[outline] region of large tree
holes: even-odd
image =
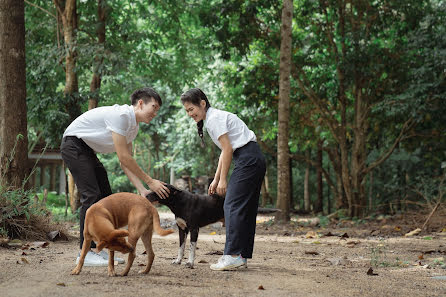
[[[16,0],[1,0],[0,3],[0,180],[4,186],[10,186],[15,188],[20,187],[28,171],[27,140],[27,119],[25,61],[25,38],[24,15],[24,2]]]
[[[278,127],[277,150],[278,159],[277,163],[278,169],[278,183],[277,206],[281,211],[276,217],[282,221],[289,221],[290,197],[290,168],[289,145],[288,146],[289,139],[288,130],[290,112],[289,108],[290,102],[290,83],[291,61],[292,27],[293,0],[283,0],[281,36],[280,56],[279,89]]]

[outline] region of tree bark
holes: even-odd
[[[277,208],[281,210],[275,218],[279,221],[286,222],[290,220],[289,209],[290,211],[290,197],[289,193],[290,189],[289,174],[289,162],[290,162],[288,141],[289,139],[288,131],[289,117],[290,83],[291,61],[292,24],[293,8],[293,0],[283,0],[281,34],[279,84],[279,98],[278,119],[279,123],[278,130],[278,183]]]
[[[70,117],[71,122],[81,114],[81,110],[80,105],[76,96],[78,92],[78,77],[76,71],[77,50],[76,49],[77,13],[76,0],[68,0],[64,1],[60,0],[54,0],[54,3],[59,14],[62,20],[65,52],[65,70],[66,78],[64,91],[64,95],[71,98],[66,105],[66,110]]]
[[[322,171],[323,164],[322,149],[322,141],[318,141],[317,156],[316,160],[317,164],[317,172],[316,176],[317,184],[317,197],[315,205],[314,210],[315,213],[319,213],[323,211],[323,192]]]
[[[28,160],[27,114],[26,95],[26,76],[25,53],[25,35],[24,2],[15,0],[2,0],[0,3],[0,183],[11,188],[20,188],[29,171]]]
[[[304,208],[305,212],[309,213],[311,211],[310,207],[311,205],[310,196],[309,185],[310,167],[310,163],[307,162],[306,165],[304,181]],[[311,157],[311,153],[310,149],[307,149],[306,154],[306,155],[308,159]]]
[[[97,107],[99,99],[99,92],[101,84],[102,74],[101,68],[102,68],[104,50],[106,35],[106,28],[105,24],[106,18],[106,0],[98,0],[97,11],[98,17],[98,21],[97,28],[96,32],[98,40],[98,47],[95,55],[93,69],[93,74],[92,79],[90,85],[90,95],[88,108],[89,110]]]

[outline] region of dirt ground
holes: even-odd
[[[403,220],[383,219],[373,223],[356,225],[351,222],[336,222],[325,228],[302,226],[295,222],[285,225],[272,224],[269,217],[259,216],[253,259],[248,260],[248,269],[226,272],[215,272],[210,270],[209,265],[217,261],[224,246],[224,229],[218,224],[210,225],[200,231],[194,269],[170,264],[177,254],[178,236],[177,232],[166,237],[154,235],[153,246],[156,256],[152,269],[148,275],[141,275],[137,273],[147,261],[142,243],[138,242],[136,259],[127,277],[107,277],[107,267],[84,267],[80,275],[74,277],[69,273],[74,267],[78,249],[78,226],[69,227],[70,241],[43,242],[22,242],[18,247],[0,248],[0,296],[77,296],[272,296],[446,296],[446,231],[438,226],[433,230],[410,237],[403,237],[412,227]],[[168,213],[162,213],[162,222],[165,227],[173,224],[173,216]],[[119,274],[125,265],[119,265],[115,268]],[[186,249],[185,258],[189,255]]]

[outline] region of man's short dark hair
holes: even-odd
[[[136,90],[132,93],[131,97],[130,97],[132,105],[136,105],[138,101],[138,100],[142,99],[145,103],[149,103],[152,99],[156,101],[160,107],[162,105],[162,101],[160,95],[153,89],[149,87],[145,87]]]

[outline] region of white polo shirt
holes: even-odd
[[[62,136],[75,136],[81,139],[96,152],[101,153],[108,153],[115,152],[115,149],[112,137],[112,131],[126,137],[127,143],[131,143],[135,138],[138,132],[139,127],[137,123],[133,106],[116,104],[114,105],[95,108],[84,113],[74,120],[68,127]]]
[[[206,113],[206,120],[203,122],[211,138],[216,145],[221,149],[221,146],[218,138],[226,133],[227,133],[231,144],[234,151],[238,148],[242,147],[251,141],[256,141],[256,136],[238,116],[232,113],[210,107],[209,107]]]

